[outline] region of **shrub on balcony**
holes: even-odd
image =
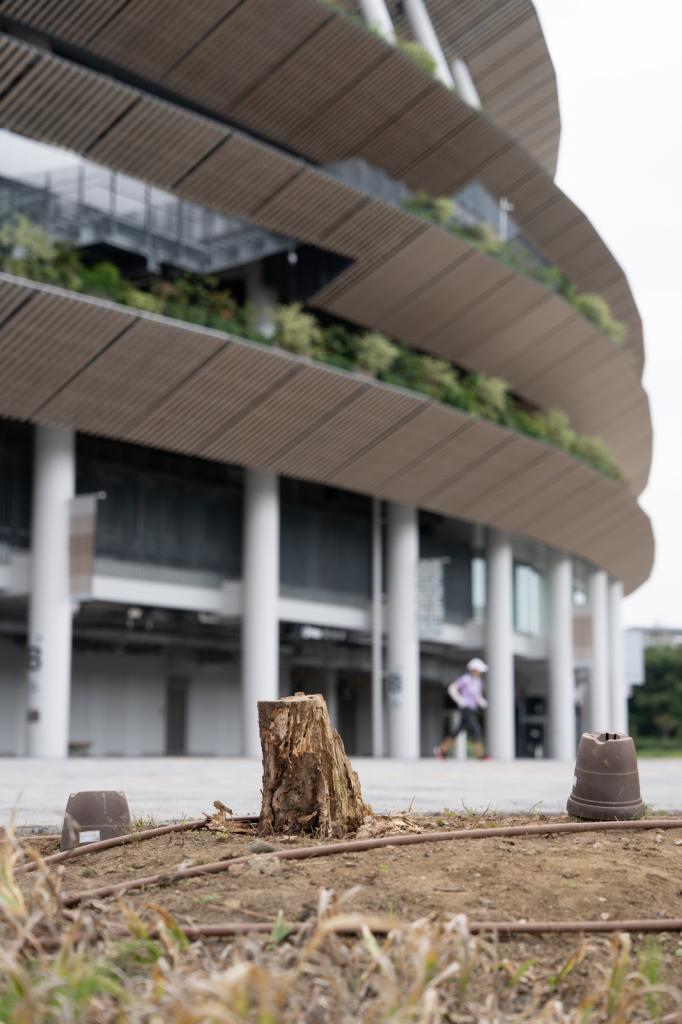
[[[492,227],[486,222],[482,222],[478,224],[456,228],[456,233],[462,237],[472,242],[478,248],[485,253],[496,256],[500,256],[504,254],[505,248],[499,237]]]
[[[423,369],[423,358],[419,354],[403,345],[399,345],[397,358],[389,370],[379,374],[379,379],[385,382],[414,391],[423,391],[424,380]]]
[[[315,317],[311,314],[303,311],[301,301],[286,305],[278,306],[275,313],[276,327],[275,341],[281,347],[295,354],[313,358],[323,354],[323,334]]]
[[[564,450],[570,451],[576,440],[576,434],[570,423],[568,416],[562,411],[558,409],[551,409],[546,412],[535,414],[544,439]]]
[[[426,220],[443,227],[449,226],[454,220],[456,209],[455,201],[446,197],[433,197],[425,192],[417,192],[405,198],[402,204],[403,208]]]
[[[573,305],[583,316],[590,320],[613,340],[620,343],[624,340],[626,333],[625,325],[614,318],[608,303],[602,296],[590,293],[576,293],[573,299]]]
[[[398,37],[396,40],[395,45],[400,52],[414,62],[422,71],[431,76],[435,76],[437,65],[435,60],[424,46],[414,41]]]
[[[10,259],[20,260],[32,264],[50,264],[54,261],[56,254],[56,246],[52,237],[40,227],[23,215],[19,214],[14,221],[6,223],[0,229],[0,254],[3,260]]]
[[[501,378],[481,374],[471,376],[471,388],[473,399],[481,414],[491,419],[502,420],[508,409],[509,400],[508,383]]]
[[[355,368],[357,355],[358,343],[357,335],[341,324],[333,324],[323,328],[323,341],[325,353],[325,361],[329,364],[342,369],[351,370]]]
[[[606,475],[614,479],[622,478],[616,462],[606,443],[598,437],[584,436],[576,436],[570,450],[571,454]]]
[[[442,227],[461,238],[465,238],[483,252],[499,260],[557,292],[583,316],[592,322],[615,343],[622,344],[627,334],[626,325],[615,318],[606,299],[602,296],[590,293],[581,293],[559,268],[538,266],[523,249],[513,242],[503,243],[490,224],[483,222],[473,225],[460,225],[453,216],[457,206],[447,197],[432,197],[423,192],[417,192],[401,201],[403,208],[428,221]],[[443,211],[449,210],[453,211],[448,215]]]
[[[452,404],[458,404],[462,387],[456,370],[451,364],[444,360],[429,356],[421,356],[423,378],[422,391],[434,398]]]
[[[143,291],[139,289],[131,287],[126,287],[123,300],[125,304],[142,311],[150,313],[161,314],[164,310],[164,304],[162,299],[152,293]]]
[[[117,266],[110,261],[103,261],[89,268],[81,267],[79,273],[81,289],[89,294],[120,301],[134,306],[134,297],[130,293],[136,291],[124,281]]]
[[[374,376],[388,373],[398,357],[400,348],[380,332],[367,332],[360,337],[357,343],[357,350],[355,368],[361,372]]]
[[[388,383],[414,391],[556,445],[613,479],[621,478],[616,462],[605,443],[598,438],[577,436],[563,411],[532,412],[519,407],[503,379],[482,374],[460,373],[448,362],[395,343],[376,331],[359,335],[341,323],[321,327],[316,318],[297,302],[277,308],[275,342],[289,351],[329,363],[343,369],[362,370]],[[268,345],[272,342],[253,328],[253,312],[249,306],[237,306],[228,290],[220,289],[215,278],[200,279],[185,275],[172,281],[156,281],[149,292],[133,287],[113,263],[103,262],[87,268],[72,247],[58,242],[45,245],[46,236],[23,225],[21,237],[28,242],[19,250],[13,248],[15,235],[4,229],[0,234],[0,258],[4,269],[22,276],[122,302],[144,311],[162,312],[171,317],[236,334]],[[21,250],[23,258],[10,255]]]

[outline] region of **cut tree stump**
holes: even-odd
[[[314,832],[326,837],[339,837],[357,829],[371,810],[363,801],[358,776],[352,769],[339,734],[331,725],[325,700],[322,696],[298,693],[293,696],[276,701],[258,701],[258,718],[263,760],[263,782],[259,834]]]

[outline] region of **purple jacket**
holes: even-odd
[[[482,696],[482,681],[480,677],[475,677],[466,672],[448,687],[448,691],[451,697],[453,687],[459,695],[460,699],[459,703],[464,707],[474,710],[480,706],[480,699]]]

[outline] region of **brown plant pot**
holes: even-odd
[[[69,796],[66,808],[61,838],[60,849],[64,851],[78,846],[127,834],[131,831],[131,821],[126,795],[119,791],[82,791]]]
[[[630,736],[614,733],[594,733],[582,734],[577,752],[573,790],[567,802],[568,813],[576,817],[589,820],[626,820],[639,818],[644,815],[645,806],[641,798],[636,752],[633,740]]]

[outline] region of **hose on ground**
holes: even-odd
[[[97,852],[146,840],[169,834],[204,829],[211,819],[206,814],[203,818],[137,831],[108,839],[82,845],[69,850],[63,851],[19,865],[14,870],[15,875],[30,873],[36,871],[39,866],[45,865],[49,866]],[[239,823],[258,823],[258,816],[235,817],[228,820]]]
[[[625,933],[682,932],[682,919],[635,919],[610,921],[592,920],[554,921],[467,921],[467,929],[471,934],[494,932],[501,934],[590,933]],[[192,941],[200,938],[227,937],[255,932],[271,934],[275,922],[231,922],[222,925],[203,924],[180,926],[187,938]],[[374,920],[370,918],[362,922],[375,935],[386,935],[402,925],[394,921]],[[361,926],[350,924],[331,929],[337,934],[348,935],[358,934]],[[303,926],[295,925],[290,934],[298,933]]]
[[[405,846],[465,839],[482,839],[518,836],[610,831],[682,829],[682,818],[667,819],[649,819],[628,821],[572,822],[511,826],[401,835],[394,835],[372,839],[352,840],[321,845],[285,849],[257,856],[283,860],[300,860],[366,851],[391,846]],[[129,891],[159,884],[166,884],[183,879],[224,872],[233,867],[251,861],[253,855],[232,858],[137,878],[93,889],[61,895],[62,906],[73,906],[85,900],[105,898],[112,895],[120,896]]]

